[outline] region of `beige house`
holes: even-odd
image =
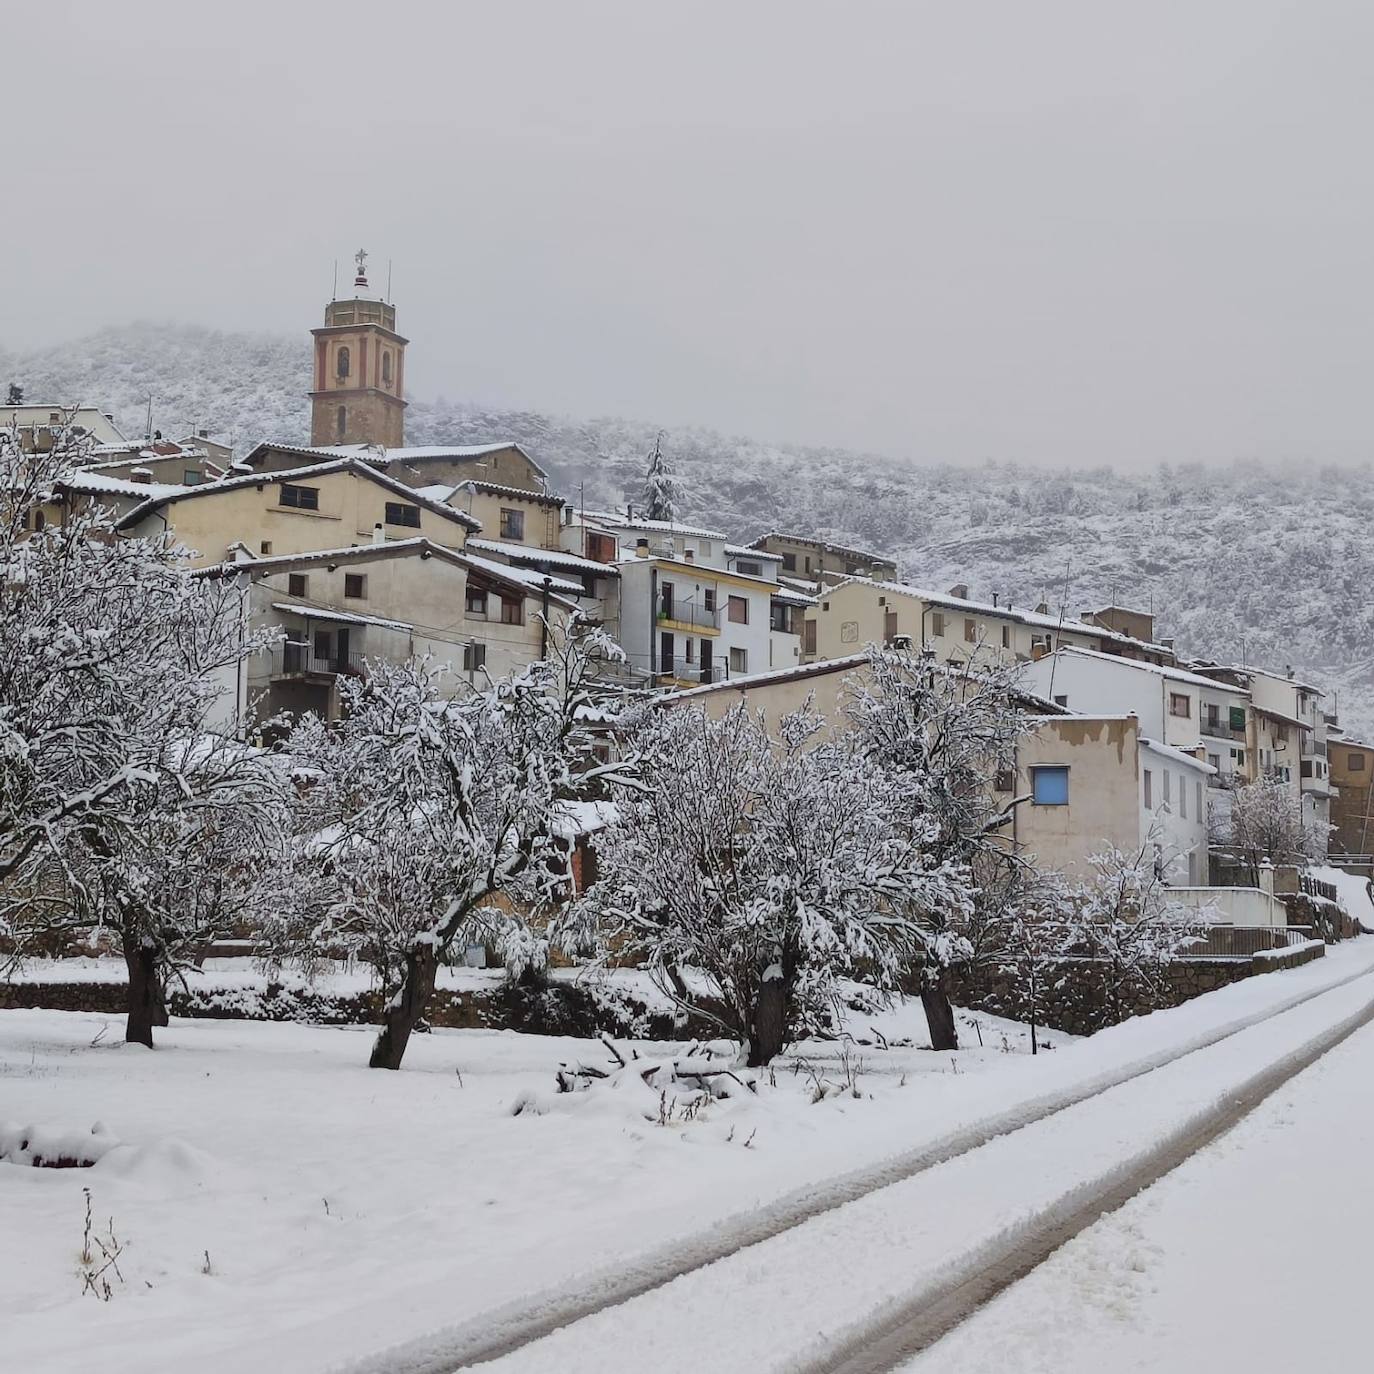
[[[880,580],[895,580],[898,572],[895,562],[878,554],[795,534],[770,532],[753,541],[749,548],[777,556],[780,562],[780,576],[812,584],[829,585],[845,577],[859,576]]]
[[[98,445],[127,443],[126,437],[115,424],[112,414],[90,405],[65,406],[60,404],[25,404],[0,406],[0,426],[18,428],[21,446],[30,451],[47,451],[64,436],[87,437]]]
[[[478,520],[485,535],[491,540],[525,549],[559,550],[563,499],[529,487],[514,487],[492,482],[469,479],[451,487],[442,483],[418,489],[437,499],[441,499]]]
[[[385,448],[377,445],[357,444],[301,446],[262,442],[243,459],[245,470],[268,472],[295,469],[305,465],[347,458],[358,459],[408,486],[420,488],[445,484],[452,488],[466,481],[478,481],[547,494],[549,487],[548,474],[519,444],[500,442],[474,445],[438,445]]]
[[[871,643],[929,648],[941,662],[1007,664],[1030,661],[1066,646],[1146,659],[1172,659],[1172,650],[1140,641],[1108,626],[1051,614],[1043,604],[1033,609],[972,600],[963,584],[940,594],[899,583],[850,577],[823,591],[814,610],[807,612],[802,654],[804,663],[849,655]]]
[[[191,487],[158,487],[120,518],[118,528],[127,533],[158,534],[168,530],[193,553],[192,566],[204,566],[232,559],[234,546],[244,544],[254,556],[266,557],[330,550],[391,539],[426,538],[437,544],[459,551],[478,524],[474,517],[419,492],[364,461],[351,457],[292,470],[274,471]]]
[[[241,701],[261,704],[263,714],[314,712],[329,720],[339,714],[338,681],[345,676],[366,676],[369,663],[427,657],[452,668],[447,680],[452,692],[515,672],[543,655],[549,628],[557,630],[576,607],[535,576],[419,538],[268,557],[252,557],[240,548],[238,558],[203,570],[197,575],[240,578],[249,586],[248,613],[251,627],[280,626],[286,641],[244,665]]]

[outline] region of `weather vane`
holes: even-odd
[[[357,265],[357,275],[359,282],[365,284],[366,280],[365,273],[365,265],[368,254],[365,249],[360,249],[355,256],[355,260]]]

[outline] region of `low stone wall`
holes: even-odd
[[[1045,1026],[1076,1035],[1088,1035],[1126,1018],[1177,1005],[1252,976],[1295,967],[1325,955],[1325,946],[1318,940],[1292,948],[1272,951],[1241,959],[1180,959],[1170,968],[1169,987],[1163,998],[1141,998],[1118,1009],[1112,1005],[1101,975],[1101,966],[1087,959],[1063,960],[1047,971],[1037,1019]],[[1012,975],[995,967],[984,967],[958,974],[950,994],[955,1004],[1024,1022],[1030,1019],[1032,1009]]]
[[[591,990],[560,981],[532,988],[505,984],[471,993],[442,989],[433,994],[428,1021],[436,1027],[473,1029],[510,1029],[529,1033],[586,1037],[604,1033],[619,1037],[670,1040],[710,1036],[709,1027],[677,1024],[671,1014],[650,1010],[643,1002],[614,987]],[[191,983],[189,991],[176,986],[169,990],[169,1011],[173,1016],[298,1022],[323,1025],[378,1024],[382,997],[375,991],[341,995],[266,982],[262,988]],[[102,981],[26,981],[0,984],[0,1010],[41,1008],[124,1016],[126,1009],[126,983]]]

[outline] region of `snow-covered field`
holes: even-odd
[[[927,1051],[918,1005],[855,1023],[853,1034],[871,1040],[870,1022],[897,1046],[860,1046],[859,1094],[816,1096],[808,1071],[788,1065],[758,1092],[660,1126],[655,1096],[554,1095],[553,1072],[562,1059],[607,1060],[599,1043],[479,1031],[438,1032],[415,1040],[400,1074],[366,1070],[367,1030],[178,1019],[151,1052],[118,1043],[118,1024],[98,1015],[21,1011],[0,1013],[0,1121],[84,1133],[98,1122],[121,1142],[90,1169],[46,1170],[0,1164],[0,1308],[5,1366],[35,1370],[102,1370],[327,1370],[362,1360],[378,1370],[393,1367],[382,1351],[556,1291],[667,1245],[718,1232],[735,1218],[983,1119],[1198,1039],[1236,1022],[1374,968],[1374,940],[1361,940],[1291,973],[1252,979],[1221,993],[1080,1042],[1053,1036],[1057,1048],[1032,1060],[1019,1027],[980,1018],[984,1042],[965,1024],[967,1048],[953,1055]],[[83,1293],[79,1270],[85,1189],[124,1247],[109,1303]],[[832,1084],[845,1078],[839,1044],[803,1045],[800,1050]],[[601,1350],[604,1370],[638,1369],[643,1354],[632,1345]],[[537,1110],[512,1115],[515,1104],[532,1099]]]

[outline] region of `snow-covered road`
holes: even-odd
[[[903,1351],[922,1347],[1100,1213],[1159,1176],[1304,1066],[1374,1019],[1374,978],[1365,977],[942,1163],[533,1342],[486,1367],[509,1374],[572,1374],[606,1369],[607,1351],[634,1351],[638,1364],[666,1374],[700,1369],[700,1333],[713,1332],[711,1368],[716,1371],[879,1371],[899,1363]]]
[[[1372,1365],[1368,1280],[1370,1237],[1374,1235],[1374,1191],[1366,1177],[1374,1143],[1374,1027],[1359,1032],[1277,1092],[1235,1128],[1149,1189],[1082,1232],[1038,1268],[904,1368],[907,1374],[1096,1374],[1105,1371],[1245,1370],[1249,1374],[1359,1370]]]

